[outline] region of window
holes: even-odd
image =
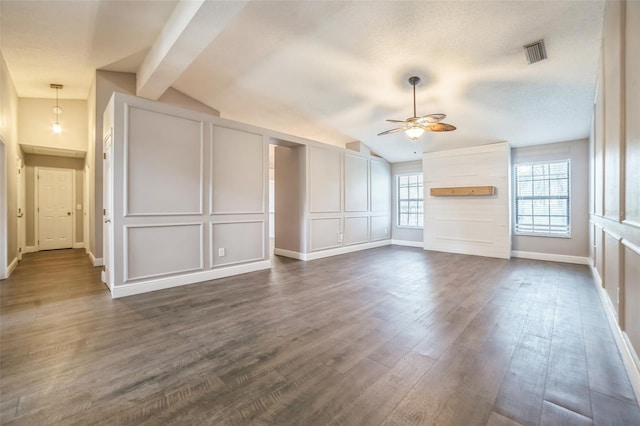
[[[398,221],[397,223],[399,227],[411,227],[422,228],[424,219],[423,216],[423,179],[422,174],[412,174],[408,175],[401,175],[397,176]]]
[[[568,159],[563,161],[515,165],[515,234],[521,234],[540,235],[570,237],[570,163]]]

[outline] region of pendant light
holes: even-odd
[[[62,109],[59,105],[59,101],[58,94],[59,90],[63,89],[63,84],[57,84],[51,83],[49,87],[56,90],[56,105],[52,108],[56,115],[56,120],[52,127],[54,133],[58,134],[62,132],[62,127],[59,121],[59,115],[62,111]]]

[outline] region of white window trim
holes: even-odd
[[[395,185],[396,201],[395,199],[396,215],[395,226],[397,229],[424,230],[424,225],[413,226],[407,225],[400,225],[400,204],[399,183],[400,177],[409,176],[420,176],[422,184],[423,190],[422,194],[423,212],[423,224],[424,222],[424,177],[423,172],[408,172],[396,174]]]
[[[534,161],[525,162],[513,164],[513,228],[513,235],[518,236],[553,238],[570,239],[572,234],[571,202],[573,197],[571,189],[572,183],[572,172],[571,159],[567,158],[568,159],[558,159]],[[565,234],[558,234],[538,232],[534,232],[518,231],[516,226],[517,222],[517,198],[518,194],[517,187],[517,176],[516,169],[518,166],[522,166],[540,164],[560,163],[561,162],[568,162],[568,173],[569,195],[568,200],[569,204],[568,227],[568,232]]]

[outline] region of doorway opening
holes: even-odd
[[[301,259],[306,251],[304,211],[304,206],[306,187],[306,145],[278,139],[271,139],[269,150],[269,229],[270,255],[272,259],[274,254]]]

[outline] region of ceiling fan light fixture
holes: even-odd
[[[401,127],[396,128],[379,133],[378,136],[404,131],[407,136],[414,141],[418,140],[426,131],[433,132],[444,132],[456,130],[455,126],[441,122],[447,115],[439,113],[433,114],[429,114],[419,117],[416,115],[416,98],[415,91],[416,85],[422,80],[416,76],[411,76],[408,81],[413,88],[413,116],[403,120],[386,120],[389,122],[401,124]]]
[[[416,126],[415,127],[411,127],[405,130],[405,134],[411,139],[415,141],[419,139],[425,132],[425,131],[422,127]]]

